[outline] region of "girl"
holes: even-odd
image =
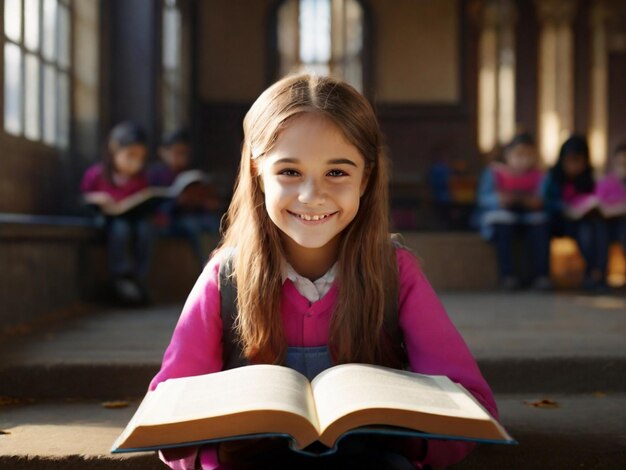
[[[470,390],[493,415],[497,413],[493,396],[462,339],[454,327],[410,251],[393,246],[389,234],[387,161],[379,127],[369,103],[351,86],[333,79],[303,75],[284,78],[265,91],[252,106],[244,119],[244,139],[239,176],[227,215],[224,239],[191,292],[164,357],[162,368],[150,384],[151,390],[168,378],[204,374],[248,363],[272,363],[290,366],[311,377],[334,364],[357,362],[400,367],[405,363],[415,372],[447,375]],[[473,446],[465,442],[412,440],[386,443],[357,441],[345,455],[308,460],[283,452],[264,450],[252,462],[262,468],[277,468],[276,458],[289,468],[351,468],[346,462],[368,468],[412,468],[416,465],[448,466],[464,458]],[[173,468],[240,468],[244,459],[255,453],[253,443],[244,448],[223,443],[218,446],[162,451],[161,458]],[[221,320],[230,303],[224,294],[229,278],[222,273],[232,260],[231,287],[236,281],[237,291],[234,327]]]
[[[552,225],[553,234],[557,236],[568,236],[575,239],[586,263],[583,287],[588,290],[604,290],[606,286],[605,278],[607,265],[606,255],[608,240],[607,224],[597,211],[591,211],[580,216],[574,215],[578,207],[582,207],[588,199],[595,197],[595,182],[586,139],[579,135],[573,135],[562,144],[557,162],[549,172],[543,190],[545,205],[552,218]]]
[[[608,228],[610,240],[619,242],[622,246],[626,256],[626,142],[617,145],[609,162],[606,175],[597,183],[596,192],[599,200],[608,207],[614,209],[615,215],[607,219]],[[608,260],[608,250],[609,244],[607,243],[607,250],[604,256]]]
[[[501,284],[504,289],[512,289],[520,286],[520,277],[513,272],[512,244],[514,236],[521,236],[529,247],[533,265],[533,287],[544,291],[552,286],[549,277],[549,246],[550,240],[547,214],[543,210],[543,202],[540,196],[540,191],[543,174],[537,167],[538,160],[534,141],[529,134],[518,134],[504,150],[504,163],[494,162],[483,173],[480,184],[478,196],[478,206],[482,213],[480,221],[482,236],[494,242],[498,259]]]
[[[148,181],[144,172],[147,154],[146,135],[143,129],[133,122],[122,122],[114,127],[110,133],[102,162],[94,165],[87,170],[81,182],[81,190],[85,195],[86,200],[102,209],[108,205],[122,200],[148,187]],[[105,217],[105,225],[107,241],[107,260],[114,294],[117,300],[124,304],[136,305],[145,303],[147,299],[145,284],[149,268],[149,259],[152,237],[152,229],[147,214],[134,213]]]

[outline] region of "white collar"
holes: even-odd
[[[314,281],[313,281],[297,273],[293,267],[285,260],[283,260],[281,271],[283,284],[287,279],[291,280],[294,285],[300,294],[309,300],[309,302],[315,302],[321,299],[330,289],[336,277],[338,266],[336,262],[322,277]]]

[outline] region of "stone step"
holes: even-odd
[[[0,368],[0,396],[40,399],[92,399],[111,400],[142,397],[150,381],[159,369],[160,364],[156,361],[150,364],[132,363],[123,364],[107,363],[90,364],[70,363],[18,365]],[[571,393],[626,392],[626,358],[564,358],[536,359],[528,358],[478,359],[479,368],[495,393],[532,393],[540,391],[552,393],[567,392]]]
[[[578,394],[574,395],[534,394],[497,395],[502,422],[519,444],[514,446],[480,445],[466,461],[453,467],[459,470],[488,469],[517,469],[540,468],[563,469],[579,468],[592,469],[609,469],[626,468],[626,394]],[[129,408],[109,409],[94,401],[68,402],[44,402],[3,406],[1,410],[0,430],[9,434],[0,434],[0,467],[15,470],[90,469],[163,468],[154,453],[111,455],[108,450],[136,409],[138,402],[131,402]],[[558,408],[550,409],[533,407],[528,404],[548,397],[558,403]]]
[[[473,352],[487,380],[496,393],[533,392],[537,391],[578,393],[607,392],[626,392],[626,352],[624,348],[626,313],[626,299],[618,297],[590,297],[570,295],[445,293],[440,298]],[[140,310],[114,310],[85,315],[44,334],[16,338],[0,345],[0,396],[65,399],[70,398],[114,399],[142,396],[150,380],[158,369],[180,311],[179,304]]]

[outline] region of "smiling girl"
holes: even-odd
[[[244,121],[244,140],[239,175],[227,217],[224,238],[190,294],[166,352],[161,369],[150,385],[151,389],[168,378],[205,374],[248,364],[269,363],[289,366],[311,378],[332,365],[355,362],[407,368],[415,372],[445,375],[466,387],[493,415],[497,414],[493,396],[464,342],[452,324],[412,253],[393,243],[389,233],[387,160],[380,130],[370,104],[348,84],[327,78],[304,75],[287,77],[266,90],[253,105]],[[414,439],[357,439],[347,442],[333,457],[312,459],[296,455],[272,441],[264,440],[161,451],[161,458],[172,468],[365,468],[390,469],[444,467],[463,459],[473,446],[467,442]]]

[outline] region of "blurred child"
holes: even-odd
[[[116,125],[110,132],[102,162],[94,165],[85,172],[81,184],[81,190],[85,195],[87,200],[102,209],[113,203],[118,202],[146,188],[148,183],[144,170],[147,155],[146,132],[138,124],[128,121]],[[132,213],[115,216],[105,216],[108,268],[114,293],[118,301],[127,304],[139,305],[147,302],[146,279],[148,274],[152,242],[152,227],[147,213]]]
[[[582,206],[590,198],[595,198],[595,182],[586,139],[579,135],[573,135],[563,143],[556,163],[549,172],[543,191],[545,204],[552,218],[552,230],[554,236],[568,236],[574,238],[586,263],[583,287],[588,290],[604,290],[606,286],[606,280],[608,232],[606,221],[597,211],[591,211],[579,217],[572,215],[576,208]]]
[[[533,265],[533,273],[532,286],[537,289],[544,290],[551,288],[551,282],[549,278],[549,227],[547,214],[543,210],[543,202],[540,195],[543,173],[538,168],[538,157],[533,138],[528,134],[518,134],[504,149],[503,162],[493,161],[483,173],[480,183],[478,197],[481,231],[484,237],[494,242],[498,260],[501,287],[508,290],[520,287],[521,283],[520,275],[514,272],[512,249],[512,243],[515,237],[522,237],[529,250]]]
[[[199,262],[202,266],[208,254],[202,247],[202,235],[207,232],[217,233],[219,229],[220,216],[218,212],[220,204],[213,187],[209,184],[208,181],[195,183],[187,187],[176,199],[162,204],[154,220],[159,229],[160,234],[166,236],[179,236],[188,239]],[[179,175],[190,169],[191,159],[191,143],[189,134],[183,129],[173,132],[165,137],[159,150],[160,161],[150,166],[148,170],[148,178],[151,186],[171,186]]]
[[[597,184],[596,191],[598,198],[606,205],[619,208],[615,215],[607,219],[609,235],[611,241],[618,241],[623,247],[624,254],[626,254],[626,141],[616,147],[610,160],[607,166],[607,172],[604,177],[600,179]],[[607,253],[604,257],[608,258],[608,243],[607,246]]]

